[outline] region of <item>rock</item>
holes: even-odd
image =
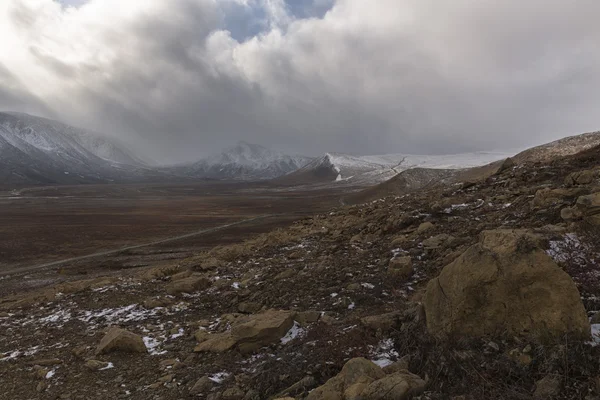
[[[192,275],[192,271],[188,270],[186,270],[175,274],[171,276],[171,281],[176,281],[184,279],[189,277]]]
[[[244,398],[245,394],[241,389],[237,387],[233,387],[226,390],[222,393],[222,397],[220,397],[224,400],[241,400]]]
[[[578,290],[569,275],[560,268],[538,245],[537,238],[524,230],[496,230],[482,232],[478,244],[472,246],[456,260],[444,268],[439,276],[428,283],[424,299],[427,327],[432,335],[440,337],[451,335],[484,336],[504,333],[530,336],[561,335],[565,333],[572,333],[585,338],[589,337],[590,327]]]
[[[433,223],[429,222],[422,222],[417,229],[417,233],[423,233],[434,228],[434,227]]]
[[[307,392],[313,388],[317,385],[315,378],[311,376],[307,376],[290,386],[276,395],[278,397],[282,397],[288,395],[297,395],[302,393]]]
[[[407,237],[404,235],[397,237],[392,240],[391,244],[393,248],[401,247],[403,245],[407,242]]]
[[[389,263],[387,272],[389,276],[396,278],[405,280],[413,273],[413,269],[412,260],[410,256],[404,256],[400,257],[395,257],[391,259]]]
[[[194,333],[194,336],[197,342],[200,343],[201,343],[207,340],[212,336],[209,332],[204,329],[200,329]]]
[[[206,340],[199,344],[194,348],[194,352],[203,352],[222,353],[229,350],[235,346],[237,341],[228,333],[221,334],[211,334]]]
[[[292,269],[287,269],[276,275],[274,279],[279,280],[288,279],[295,276],[297,274],[296,270]]]
[[[372,330],[379,331],[383,333],[389,332],[396,325],[401,314],[400,312],[392,312],[384,314],[365,317],[361,319],[361,323]]]
[[[523,353],[520,349],[514,349],[509,352],[509,357],[514,361],[519,364],[523,366],[529,366],[533,360],[532,357],[528,354]]]
[[[504,172],[505,171],[511,169],[516,166],[516,164],[514,160],[511,158],[509,157],[505,159],[499,168],[497,172],[498,173]]]
[[[90,371],[97,371],[101,369],[105,368],[109,366],[109,363],[107,362],[92,359],[85,361],[84,368]]]
[[[593,194],[579,197],[577,200],[575,207],[578,209],[581,214],[584,221],[592,225],[596,226],[600,226],[600,192],[598,192]]]
[[[600,324],[600,311],[595,313],[594,314],[590,320],[590,323],[593,324]]]
[[[369,384],[374,381],[385,377],[385,373],[374,363],[364,358],[353,358],[346,363],[339,374],[329,380],[323,385],[310,392],[306,400],[344,400],[346,391],[350,389],[351,394],[355,392],[357,387],[351,388],[355,385],[360,384]]]
[[[208,288],[211,284],[211,282],[208,278],[201,276],[191,276],[184,279],[181,279],[170,283],[166,288],[166,292],[171,295],[179,295],[183,293],[191,293]]]
[[[47,389],[48,385],[46,382],[42,381],[38,383],[36,387],[36,391],[39,393],[43,392]]]
[[[71,352],[75,357],[79,358],[83,358],[83,357],[88,350],[88,347],[84,345],[80,345],[82,346],[78,346],[72,349]]]
[[[241,313],[253,314],[261,310],[262,306],[262,305],[258,303],[248,302],[243,302],[238,304],[238,311]]]
[[[277,341],[287,333],[294,323],[295,312],[288,311],[269,310],[265,312],[254,316],[249,321],[234,325],[231,330],[231,335],[236,342],[239,349],[242,353],[249,353]]]
[[[391,374],[405,370],[409,369],[410,356],[404,356],[399,360],[383,368],[383,370],[387,375]]]
[[[565,179],[565,185],[569,186],[584,185],[590,184],[595,181],[598,177],[600,170],[584,170],[569,174]]]
[[[117,327],[111,327],[107,332],[99,344],[96,350],[96,355],[102,354],[114,351],[137,353],[146,353],[147,349],[141,336]]]
[[[586,190],[581,188],[572,188],[562,189],[564,188],[556,189],[545,188],[537,191],[532,202],[532,206],[535,208],[549,208],[557,205],[571,203],[571,201],[581,195],[586,194]]]
[[[162,307],[166,307],[173,304],[173,300],[166,298],[159,298],[156,297],[147,299],[143,302],[143,306],[148,309],[150,309]]]
[[[429,249],[435,249],[446,246],[450,245],[455,240],[454,236],[446,234],[441,234],[434,236],[427,239],[422,242],[424,248]]]
[[[534,399],[548,399],[556,396],[560,394],[561,386],[561,376],[553,374],[549,374],[542,379],[536,382],[536,388],[533,395]]]
[[[346,286],[346,290],[349,291],[357,291],[361,289],[361,285],[359,283],[353,282],[355,283],[351,283]]]
[[[220,264],[219,260],[214,257],[211,257],[204,259],[197,268],[203,271],[207,271],[217,269],[220,265]]]
[[[371,383],[361,394],[361,399],[366,400],[405,400],[424,391],[426,382],[418,376],[406,371],[399,371]]]
[[[305,326],[310,324],[318,322],[321,316],[321,312],[317,311],[307,311],[303,312],[299,312],[295,317],[295,319],[301,326]]]

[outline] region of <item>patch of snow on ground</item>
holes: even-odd
[[[143,336],[143,340],[150,355],[161,355],[167,353],[167,351],[160,351],[159,348],[161,346],[162,342],[159,340],[155,338],[147,336]]]
[[[220,384],[228,377],[230,376],[230,373],[226,372],[221,372],[208,376],[209,380],[210,380],[215,383]]]
[[[563,240],[553,240],[549,242],[550,248],[545,252],[557,262],[565,262],[574,259],[585,259],[586,257],[585,253],[588,249],[579,239],[576,234],[570,233],[564,235]]]
[[[392,339],[385,339],[380,342],[375,350],[374,350],[371,361],[382,368],[392,364],[397,360],[399,356],[398,352],[394,348],[394,343]]]
[[[183,328],[179,328],[178,333],[170,335],[170,339],[175,339],[184,336],[185,332]]]
[[[368,289],[373,289],[375,286],[373,284],[369,283],[361,283],[361,286]]]
[[[114,364],[112,362],[108,362],[108,364],[104,367],[98,370],[102,371],[105,370],[112,369],[114,368]]]
[[[297,338],[298,337],[303,336],[306,332],[306,330],[301,327],[300,326],[298,322],[294,321],[294,324],[286,334],[285,336],[280,339],[280,340],[282,344],[286,344],[291,341]]]
[[[56,370],[53,369],[53,370],[48,371],[45,377],[47,379],[51,379],[55,374]]]
[[[19,350],[14,350],[16,351],[4,353],[2,358],[0,358],[0,361],[9,361],[9,360],[17,358],[21,353]]]
[[[240,285],[239,282],[234,282],[232,285],[233,288],[236,289],[240,289]]]

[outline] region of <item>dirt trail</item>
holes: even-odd
[[[117,254],[124,251],[132,250],[166,243],[184,239],[199,235],[216,232],[230,227],[277,216],[281,214],[264,214],[256,217],[245,219],[235,222],[189,233],[170,237],[146,243],[122,247],[115,249],[101,251],[90,254],[60,260],[36,265],[17,267],[0,271],[0,276],[12,275],[21,273],[25,273],[50,267],[54,267],[68,263],[97,257]]]

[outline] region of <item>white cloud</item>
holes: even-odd
[[[138,139],[141,148],[162,159],[188,158],[238,138],[314,153],[327,150],[366,152],[442,152],[497,147],[515,147],[597,128],[600,122],[596,109],[600,78],[600,27],[595,20],[600,13],[600,2],[588,0],[540,0],[522,1],[460,0],[446,3],[432,0],[338,0],[323,18],[296,19],[281,0],[92,0],[78,8],[63,7],[51,0],[7,0],[0,2],[0,61],[11,74],[0,74],[0,81],[9,93],[0,106],[12,103],[25,110],[36,98],[65,120]],[[268,29],[240,43],[232,37],[224,23],[232,7],[261,8],[268,19]]]

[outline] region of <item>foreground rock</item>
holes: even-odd
[[[579,197],[574,207],[567,207],[561,210],[561,217],[567,221],[582,220],[587,223],[596,226],[600,226],[600,192],[593,194]]]
[[[236,346],[241,353],[249,353],[278,341],[291,329],[294,324],[295,312],[290,311],[268,310],[263,313],[243,318],[233,324],[231,331],[219,334],[209,335],[206,340],[199,344],[195,349],[196,352],[213,352],[220,353],[231,349]]]
[[[457,259],[442,270],[440,276],[431,280],[427,286],[425,297],[425,307],[428,331],[435,336],[443,336],[455,334],[476,336],[506,334],[537,336],[571,333],[583,337],[589,336],[590,329],[587,317],[577,289],[571,278],[561,269],[536,244],[533,236],[522,230],[496,230],[482,232],[479,243],[472,246]]]
[[[311,392],[306,400],[403,400],[424,390],[426,383],[419,377],[405,370],[396,372],[386,376],[382,369],[370,361],[363,358],[354,358],[347,362],[339,374]]]
[[[96,355],[107,353],[115,351],[135,353],[146,353],[147,349],[141,336],[117,327],[111,327],[107,332],[99,344],[96,350]]]

